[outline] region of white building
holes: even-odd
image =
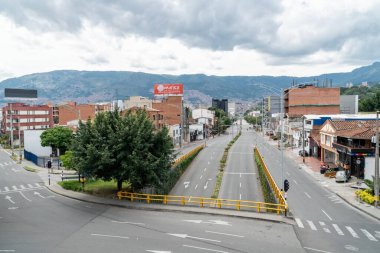
[[[194,109],[192,112],[192,118],[197,121],[198,124],[205,124],[209,126],[213,126],[214,124],[215,116],[215,112],[207,109]]]
[[[228,114],[233,117],[234,115],[235,117],[236,111],[236,103],[234,102],[228,102]]]
[[[144,108],[152,108],[152,100],[148,98],[140,96],[132,96],[128,98],[130,99],[124,100],[124,109],[128,109],[133,107]]]
[[[191,124],[193,125],[189,125],[190,139],[190,141],[203,140],[205,136],[204,135],[204,125],[202,124]]]
[[[180,125],[178,124],[174,125],[170,125],[169,128],[169,135],[172,139],[174,147],[175,146],[176,146],[180,144],[180,136],[181,138],[180,130]]]
[[[358,95],[341,95],[340,98],[340,110],[342,114],[357,114],[358,112],[359,99]]]

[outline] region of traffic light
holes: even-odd
[[[47,166],[49,169],[53,166],[52,165],[51,161],[49,161],[47,162]]]
[[[286,178],[284,181],[284,190],[286,193],[289,189],[289,182]]]

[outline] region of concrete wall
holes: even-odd
[[[341,113],[346,114],[357,114],[358,112],[358,95],[341,95],[340,98],[340,109]]]
[[[52,151],[51,147],[42,147],[41,144],[40,135],[45,131],[43,130],[25,130],[24,133],[24,148],[25,150],[34,154],[40,157],[45,156],[49,156],[53,152]]]
[[[375,157],[366,157],[365,160],[364,175],[364,179],[374,180],[375,170]]]

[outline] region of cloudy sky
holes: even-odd
[[[283,0],[124,0],[0,0],[0,80],[26,74],[62,69],[91,70],[121,70],[171,74],[202,73],[213,75],[293,75],[298,76],[313,75],[330,72],[350,71],[356,67],[370,64],[380,59],[380,0],[321,0],[315,1]]]

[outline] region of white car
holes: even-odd
[[[348,182],[348,177],[345,171],[337,171],[335,179],[336,182]]]

